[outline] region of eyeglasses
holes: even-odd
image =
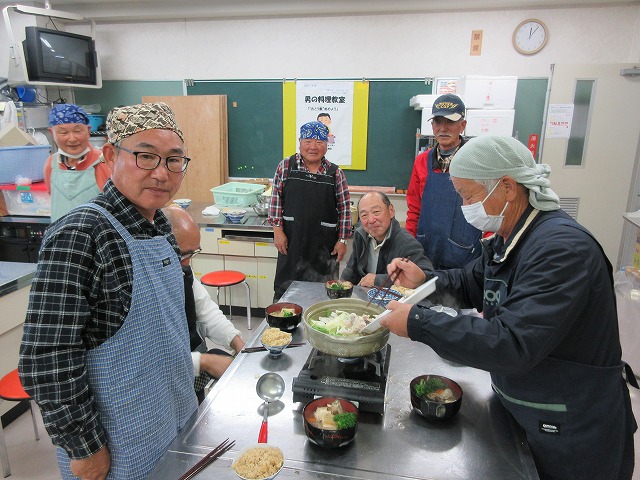
[[[137,167],[146,170],[153,170],[157,168],[163,158],[159,155],[149,152],[133,151],[119,145],[114,145],[119,149],[123,150],[134,155]],[[184,172],[187,168],[187,166],[191,159],[185,156],[169,156],[164,159],[166,167],[170,172],[177,173]]]
[[[200,253],[201,253],[202,249],[198,248],[198,249],[192,251],[188,251],[181,254],[180,257],[180,262],[190,259],[194,256]]]

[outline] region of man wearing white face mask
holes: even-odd
[[[638,387],[631,369],[622,361],[611,265],[598,242],[588,231],[559,208],[559,198],[550,188],[548,165],[536,164],[528,149],[514,138],[486,136],[470,140],[451,165],[453,186],[462,198],[464,217],[477,228],[497,232],[492,237],[482,240],[483,256],[463,268],[437,271],[437,290],[430,300],[459,308],[476,308],[484,318],[461,314],[453,316],[421,307],[391,302],[387,308],[393,311],[380,322],[394,333],[429,345],[443,358],[490,372],[492,387],[500,401],[524,430],[541,480],[632,479],[634,464],[633,433],[637,428],[624,375],[633,386]],[[394,259],[387,269],[390,274],[399,273],[397,283],[413,289],[425,281],[425,274],[413,264]]]
[[[44,176],[46,185],[51,195],[51,219],[54,221],[66,214],[73,208],[89,201],[102,192],[105,183],[111,174],[109,167],[101,160],[101,151],[93,147],[90,142],[90,129],[88,116],[81,107],[71,104],[59,104],[53,106],[49,115],[50,131],[59,150],[48,158],[44,168]]]

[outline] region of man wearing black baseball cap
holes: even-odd
[[[462,133],[466,126],[464,102],[457,95],[445,94],[437,98],[433,104],[431,120],[433,134],[437,143],[434,147],[418,155],[415,160],[407,194],[408,211],[407,215],[406,228],[422,245],[426,255],[432,262],[435,269],[443,269],[461,267],[481,254],[479,242],[482,232],[466,222],[461,211],[462,200],[454,189],[449,176],[449,166],[464,143]]]

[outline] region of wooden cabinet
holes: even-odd
[[[159,102],[165,102],[171,107],[175,114],[177,122],[184,134],[187,154],[192,160],[189,164],[180,189],[176,194],[174,198],[189,198],[194,202],[213,202],[213,197],[210,189],[228,182],[228,142],[227,119],[227,97],[223,95],[204,95],[200,96],[148,96],[141,98],[144,103]]]

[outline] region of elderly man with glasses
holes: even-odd
[[[169,202],[181,185],[189,160],[185,155],[184,137],[170,108],[162,102],[115,108],[107,117],[108,142],[103,148],[104,158],[112,173],[101,195],[62,218],[48,229],[42,244],[37,271],[33,280],[20,354],[19,372],[24,388],[40,406],[47,431],[58,449],[57,456],[62,478],[109,479],[145,478],[181,428],[198,408],[193,388],[193,370],[185,312],[183,277],[176,242],[167,219],[160,209]]]
[[[180,260],[184,277],[185,297],[185,308],[189,332],[195,380],[194,388],[200,403],[204,398],[204,388],[212,378],[219,379],[229,366],[233,359],[226,351],[218,348],[208,349],[206,345],[206,338],[217,345],[223,346],[237,353],[241,351],[245,344],[241,337],[240,332],[222,312],[217,304],[213,301],[205,288],[194,276],[190,265],[191,259],[201,251],[200,242],[201,236],[199,227],[191,215],[181,207],[171,206],[163,209],[163,213],[167,216],[181,253]]]

